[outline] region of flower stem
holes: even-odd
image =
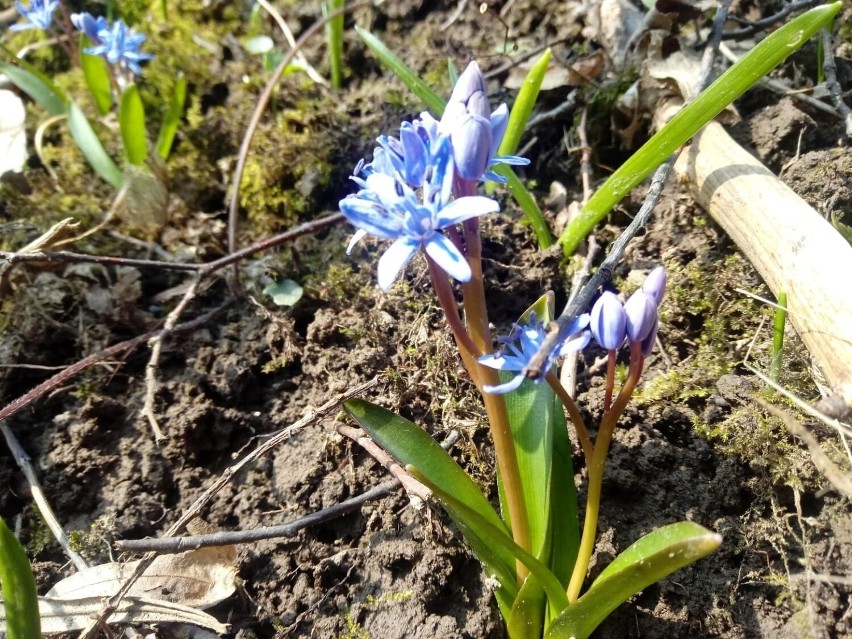
[[[561,383],[555,372],[551,370],[548,373],[546,378],[551,387],[560,399],[570,418],[577,433],[578,439],[582,448],[587,466],[591,466],[594,449],[583,419],[573,399]]]
[[[567,590],[567,596],[570,603],[574,603],[578,599],[588,568],[594,550],[602,489],[602,484],[608,451],[614,428],[634,391],[642,370],[644,359],[641,352],[641,343],[631,344],[631,354],[629,375],[611,408],[604,413],[594,444],[592,460],[588,467],[588,491],[583,530],[577,558]]]

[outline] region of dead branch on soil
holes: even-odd
[[[225,470],[222,474],[184,513],[166,532],[166,536],[171,537],[182,531],[188,522],[194,519],[209,502],[233,477],[237,473],[250,463],[258,459],[308,425],[326,416],[344,402],[375,386],[378,381],[376,377],[333,398],[317,409],[308,411],[304,417],[274,435],[238,462]],[[82,634],[80,639],[90,639],[106,621],[133,585],[145,572],[157,556],[157,552],[148,552],[140,561],[133,573],[123,583],[118,592],[106,601],[98,616]]]
[[[82,570],[89,567],[81,556],[70,548],[70,544],[63,528],[58,521],[42,490],[40,483],[31,463],[31,459],[8,426],[5,420],[0,420],[0,430],[14,459],[23,473],[29,485],[34,502],[48,527],[77,570]]]
[[[732,19],[738,22],[748,24],[744,28],[724,33],[721,37],[726,40],[736,39],[740,39],[748,37],[770,28],[784,20],[789,15],[806,10],[821,3],[821,0],[801,0],[798,2],[794,2],[787,5],[777,13],[764,19],[749,23],[732,15]]]

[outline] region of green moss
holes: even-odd
[[[335,639],[370,639],[370,635],[360,626],[349,611],[347,611],[344,616],[344,621],[346,625],[346,630],[341,634],[337,635]]]

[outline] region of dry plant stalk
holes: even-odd
[[[734,240],[775,294],[786,291],[790,319],[835,394],[818,404],[818,408],[832,416],[841,418],[852,410],[852,300],[847,279],[852,271],[852,248],[822,216],[762,164],[734,141],[720,124],[712,122],[697,135],[678,160],[675,169],[682,182],[687,183],[695,199]]]

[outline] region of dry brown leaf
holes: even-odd
[[[166,601],[133,597],[127,597],[121,601],[117,609],[109,619],[109,623],[142,624],[167,623],[184,623],[209,629],[222,635],[229,631],[229,627],[208,614],[191,607]],[[39,597],[39,612],[43,634],[57,634],[82,630],[88,627],[94,617],[98,615],[103,605],[103,597],[89,597],[78,599],[56,599],[45,597]],[[6,625],[5,608],[0,605],[0,632],[5,632]]]
[[[200,549],[179,554],[159,556],[132,587],[128,595],[138,597],[152,597],[196,608],[207,608],[224,600],[235,592],[236,562],[236,549],[233,545]],[[77,573],[59,582],[46,595],[55,599],[67,599],[100,598],[112,596],[120,587],[122,582],[133,573],[138,562],[102,564]]]

